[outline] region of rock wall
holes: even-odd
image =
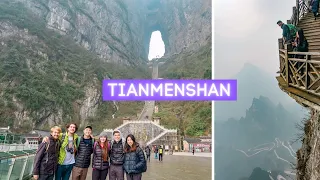
[[[312,108],[310,115],[310,119],[306,121],[304,129],[304,134],[302,142],[303,142],[302,146],[297,152],[297,180],[318,180],[320,176],[320,167],[319,169],[320,160],[320,112],[313,109]]]
[[[152,32],[159,30],[162,34],[162,38],[165,44],[165,56],[169,56],[180,52],[185,49],[192,50],[196,50],[207,43],[209,38],[211,38],[211,1],[195,0],[107,0],[47,0],[43,1],[37,0],[18,0],[24,3],[36,13],[46,20],[48,28],[54,29],[58,31],[62,34],[70,34],[76,41],[87,49],[97,53],[102,58],[109,61],[131,65],[138,64],[147,60],[149,49],[149,44]]]

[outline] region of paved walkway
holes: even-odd
[[[196,152],[194,158],[193,156],[189,156],[182,152],[183,153],[175,153],[175,155],[164,155],[162,163],[152,157],[150,163],[148,163],[148,170],[143,175],[142,180],[207,180],[212,179],[212,171],[211,158],[206,158],[209,156],[203,157],[196,157]],[[91,167],[88,172],[87,180],[91,180],[92,170]],[[203,155],[210,153],[201,153]],[[107,176],[107,180],[110,178]]]
[[[195,152],[194,155],[190,152],[177,152],[173,153],[173,155],[180,156],[188,156],[203,157],[212,157],[212,153],[200,152]]]

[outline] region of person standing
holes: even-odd
[[[59,146],[58,139],[61,132],[61,128],[57,126],[55,126],[51,128],[51,134],[49,138],[49,141],[47,142],[40,143],[40,144],[34,159],[33,172],[33,178],[36,180],[53,180],[55,171],[56,171],[57,167],[57,162]]]
[[[155,159],[158,159],[158,146],[155,146],[155,152],[154,150],[155,155]]]
[[[148,162],[149,161],[150,163],[150,156],[151,150],[148,145],[145,150]]]
[[[92,180],[105,180],[108,174],[109,163],[108,158],[109,160],[109,154],[110,146],[107,139],[107,134],[106,134],[102,132],[99,137],[99,139],[96,143],[95,141],[93,152],[92,167],[93,168],[92,173]]]
[[[291,44],[294,40],[296,37],[296,33],[298,30],[298,28],[292,24],[286,24],[279,20],[278,22],[277,20],[277,24],[283,31],[282,36],[283,34],[283,40],[284,44],[286,44],[291,45]]]
[[[76,124],[75,123],[71,123],[66,126],[67,130],[67,132],[63,133],[60,134],[59,139],[61,146],[59,152],[58,165],[55,177],[55,180],[69,180],[75,161],[76,143],[78,136],[76,132],[78,128]]]
[[[318,15],[319,4],[319,0],[312,0],[310,4],[311,5],[311,9],[314,15],[315,21],[316,19],[316,18]]]
[[[125,150],[124,163],[123,167],[124,167],[126,174],[126,176],[127,180],[141,180],[142,178],[142,173],[145,172],[146,172],[147,168],[146,161],[143,150],[139,147],[139,145],[136,141],[134,136],[131,134],[129,134],[126,138]]]
[[[159,161],[162,161],[163,159],[163,151],[162,144],[159,149]]]
[[[121,136],[121,132],[119,130],[115,130],[113,133],[113,140],[111,141],[110,154],[110,165],[109,180],[124,180],[124,172],[123,168],[124,158],[124,154],[125,140],[123,140]]]
[[[91,155],[93,152],[94,139],[92,137],[92,127],[90,126],[86,126],[83,132],[84,132],[84,135],[83,136],[78,138],[77,141],[77,149],[76,153],[75,162],[74,166],[72,170],[72,180],[85,180],[87,175],[88,169],[89,165],[90,167],[91,159]]]

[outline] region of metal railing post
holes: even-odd
[[[9,164],[10,167],[9,168],[8,173],[7,180],[11,180],[10,179],[12,172],[15,162],[16,158],[12,158],[12,164]]]
[[[26,158],[24,158],[24,162],[20,176],[19,180],[22,180],[23,179],[24,173],[28,159],[29,155],[28,157],[28,154]]]

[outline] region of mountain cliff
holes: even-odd
[[[0,4],[0,96],[0,126],[9,125],[16,130],[28,130],[34,128],[46,128],[50,125],[61,124],[71,121],[79,123],[82,128],[85,124],[106,123],[105,127],[94,125],[96,129],[113,128],[120,123],[119,118],[112,121],[113,103],[101,101],[101,81],[105,78],[151,78],[146,65],[151,33],[155,30],[160,30],[166,46],[166,57],[186,51],[197,51],[203,47],[211,36],[211,6],[209,1],[186,1],[134,0],[85,0],[2,0]],[[144,102],[120,102],[117,116],[135,116],[142,108]]]
[[[277,80],[269,74],[262,69],[256,66],[249,63],[246,63],[240,71],[232,78],[237,79],[238,85],[238,97],[237,101],[231,102],[215,102],[215,121],[225,121],[231,118],[236,118],[242,116],[244,116],[247,108],[250,107],[251,101],[254,97],[264,96],[269,98],[272,102],[276,104],[280,103],[289,111],[297,116],[302,117],[304,116],[305,110],[293,100],[289,97],[283,92],[277,88]],[[229,110],[232,109],[232,112]]]
[[[229,179],[238,179],[241,177],[247,177],[255,167],[260,167],[269,171],[291,171],[295,161],[295,153],[293,149],[299,145],[289,143],[296,138],[297,131],[294,125],[300,120],[289,112],[280,104],[276,105],[272,103],[270,99],[262,96],[258,98],[254,98],[250,107],[246,112],[245,116],[238,119],[230,119],[227,121],[219,122],[215,121],[215,150],[216,164],[215,168],[216,176],[215,176],[218,180]]]
[[[205,1],[181,0],[176,1],[156,0],[56,0],[19,0],[46,21],[47,27],[56,30],[62,34],[67,34],[74,38],[75,41],[83,46],[87,49],[94,52],[107,61],[112,61],[117,63],[138,64],[147,60],[147,56],[149,52],[149,43],[152,32],[158,30],[162,33],[162,39],[164,39],[166,56],[181,52],[184,48],[195,50],[201,47],[206,41],[211,32],[211,1]]]
[[[320,118],[320,112],[314,109],[312,109],[310,113],[309,119],[306,120],[303,127],[304,133],[302,137],[301,136],[302,146],[297,152],[297,180],[314,180],[319,179],[320,173],[319,167],[319,162],[320,154],[318,142],[320,139],[320,130],[319,132],[320,126],[319,122]]]

